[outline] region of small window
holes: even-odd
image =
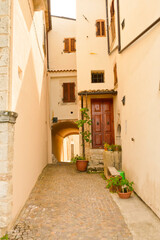
[[[75,38],[67,38],[65,39],[64,40],[64,52],[67,53],[75,52],[76,50],[75,42],[76,42]]]
[[[98,37],[99,36],[100,37],[105,36],[105,21],[103,20],[97,20],[96,23],[96,36]]]
[[[104,72],[91,72],[91,82],[94,83],[103,83],[104,81]]]
[[[114,85],[115,87],[118,83],[117,70],[117,64],[115,64],[113,69],[114,75]]]
[[[75,83],[63,83],[63,101],[64,103],[69,102],[75,102]]]
[[[116,36],[115,21],[115,13],[114,0],[112,0],[112,2],[110,8],[110,23],[111,33],[111,37],[112,43],[114,41]]]

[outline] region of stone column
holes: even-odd
[[[9,225],[11,221],[12,209],[12,176],[13,156],[14,133],[14,124],[16,120],[17,116],[17,113],[12,112],[8,111],[0,111],[0,237],[2,237],[6,232]]]

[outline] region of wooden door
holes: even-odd
[[[104,142],[106,142],[109,144],[113,144],[114,142],[114,131],[113,112],[113,100],[111,99],[93,99],[91,103],[92,105],[92,140],[93,148],[103,148]]]

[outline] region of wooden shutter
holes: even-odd
[[[75,38],[71,38],[70,40],[71,42],[70,46],[71,44],[71,52],[75,52],[76,51],[75,44],[75,40],[76,42]]]
[[[117,85],[118,81],[117,72],[117,64],[115,64],[113,69],[114,75],[114,86]]]
[[[63,102],[68,102],[68,83],[63,83]]]
[[[65,38],[67,39],[64,39],[64,52],[69,52],[69,38]]]
[[[100,22],[98,20],[96,23],[96,36],[100,36]]]
[[[104,36],[105,36],[105,22],[103,21],[101,21],[101,35]]]
[[[75,83],[63,83],[63,102],[75,102]]]
[[[70,86],[70,102],[74,102],[75,100],[75,83],[71,83],[69,84]]]

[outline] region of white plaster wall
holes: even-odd
[[[13,22],[12,31],[13,37],[12,44],[13,48],[12,57],[12,67],[11,71],[12,81],[12,91],[10,105],[11,103],[11,109],[19,114],[15,127],[14,159],[13,166],[13,206],[12,219],[14,220],[19,213],[30,193],[40,173],[47,163],[48,159],[47,149],[51,139],[48,139],[47,134],[49,130],[47,123],[48,119],[47,114],[47,91],[46,68],[46,61],[43,50],[43,30],[44,19],[43,12],[30,12],[28,1],[22,0],[15,0],[13,3]],[[20,77],[18,74],[18,67],[21,71]],[[30,0],[31,7],[33,10],[32,2]],[[34,19],[32,19],[32,14],[34,15]]]
[[[54,117],[58,117],[58,120],[75,119],[73,120],[78,119],[78,112],[77,101],[78,103],[77,90],[76,73],[72,72],[74,73],[50,73],[50,118]],[[74,82],[75,84],[75,98],[76,98],[75,102],[71,103],[63,103],[62,98],[63,100],[63,86],[62,88],[63,83],[67,83],[68,82]]]
[[[160,27],[158,23],[157,25],[122,53],[115,52],[109,56],[110,68],[111,73],[115,62],[117,62],[118,78],[118,94],[115,103],[117,106],[117,118],[119,113],[120,117],[120,121],[122,128],[122,144],[123,154],[122,165],[127,177],[131,181],[135,181],[135,189],[137,193],[153,210],[160,218],[160,210],[159,206],[160,198],[160,176],[159,178],[160,166],[159,162],[160,154],[159,150],[160,134],[160,123],[159,119],[160,115],[160,93],[159,89],[160,79],[160,70],[159,66],[160,58]],[[136,1],[131,1],[133,2],[124,1],[120,1],[120,11],[121,21],[125,18],[125,26],[124,30],[121,30],[122,48],[137,36],[142,31],[156,20],[160,7],[160,2],[156,1],[152,5],[150,1]],[[126,103],[124,107],[121,101],[124,95],[126,98]],[[131,140],[133,137],[134,141]]]
[[[153,2],[149,0],[142,0],[140,1],[136,0],[132,1],[124,0],[123,1],[119,1],[120,3],[120,24],[125,18],[125,29],[124,27],[123,31],[121,27],[122,47],[126,45],[138,35],[146,28],[150,25],[157,19],[159,18],[160,14],[160,1],[158,0],[154,0]]]
[[[96,28],[95,24],[97,19],[102,19],[106,20],[106,7],[105,0],[100,0],[102,1],[97,0],[91,1],[93,0],[84,1],[86,0],[77,0],[77,58],[77,73],[78,91],[84,90],[95,89],[113,89],[113,82],[110,76],[109,65],[107,58],[107,37],[96,37]],[[104,83],[91,83],[91,70],[104,70],[105,76]],[[106,28],[106,21],[105,26]]]
[[[156,213],[160,218],[160,211],[159,207],[160,197],[160,154],[159,150],[160,134],[160,93],[159,89],[160,79],[160,70],[159,66],[160,58],[160,26],[158,25],[139,40],[119,57],[119,68],[118,66],[119,81],[124,83],[119,88],[119,93],[121,96],[126,95],[126,105],[122,107],[121,117],[122,115],[122,137],[123,159],[123,167],[126,172],[127,177],[135,182],[135,189],[138,194]],[[135,139],[135,142],[131,141],[131,137]]]
[[[76,69],[76,52],[70,53],[64,53],[64,42],[63,42],[65,38],[76,38],[76,21],[72,19],[63,18],[55,17],[52,16],[52,29],[49,33],[48,35],[49,49],[49,68],[55,70],[61,70]]]

